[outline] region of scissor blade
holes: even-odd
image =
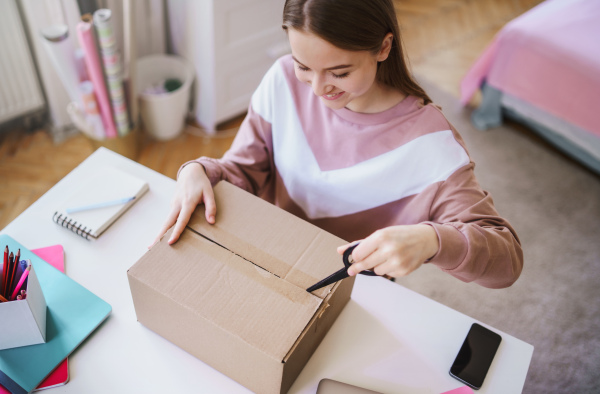
[[[345,267],[334,273],[310,287],[305,291],[310,292],[314,291],[348,277],[347,269]]]

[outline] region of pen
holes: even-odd
[[[20,289],[28,275],[30,271],[31,267],[31,265],[28,265],[27,267],[21,276],[21,277],[16,287],[15,288],[11,297],[11,300],[15,300],[18,294]]]
[[[95,209],[127,203],[135,199],[137,197],[133,196],[131,197],[123,198],[115,200],[108,201],[91,204],[66,209],[66,212],[70,214],[81,211]]]
[[[1,295],[0,296],[0,302],[8,302],[8,300]]]
[[[20,261],[20,257],[21,253],[20,252],[20,248],[19,248],[15,256],[14,262],[15,266],[16,269],[16,266],[19,262]]]
[[[6,294],[6,298],[10,297],[10,292],[13,288],[13,284],[17,281],[22,272],[19,272],[20,264],[20,259],[21,253],[19,248],[14,258],[12,270],[13,270],[10,281],[8,284],[8,288]]]

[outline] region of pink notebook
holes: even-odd
[[[55,245],[43,248],[33,249],[32,252],[54,267],[64,273],[64,251],[62,245]],[[51,388],[63,385],[67,383],[69,379],[68,366],[68,359],[66,359],[43,381],[42,381],[35,391]],[[0,384],[0,394],[9,394],[11,393]]]

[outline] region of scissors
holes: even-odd
[[[347,248],[343,254],[343,262],[345,267],[334,273],[329,276],[306,289],[307,292],[311,292],[346,278],[349,277],[347,270],[351,266],[352,262],[349,260],[353,251],[359,244],[358,243]],[[370,270],[365,270],[360,272],[360,274],[371,276],[377,276],[377,274]]]

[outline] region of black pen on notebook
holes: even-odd
[[[66,212],[70,214],[82,211],[102,208],[117,205],[124,204],[134,200],[137,197],[134,196],[113,200],[101,202],[69,208],[66,209]]]

